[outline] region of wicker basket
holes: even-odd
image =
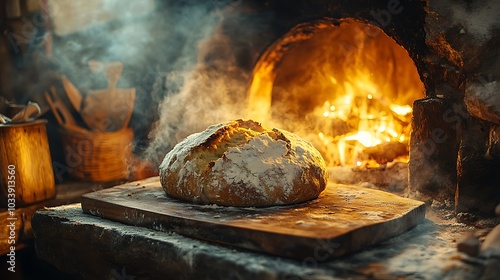
[[[94,133],[92,132],[84,133],[77,131],[63,129],[61,133],[66,162],[69,174],[74,177],[82,180],[96,182],[106,182],[128,178],[128,162],[131,157],[131,148],[133,140],[133,133],[132,129],[128,128],[113,132]]]

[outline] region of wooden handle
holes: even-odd
[[[76,122],[71,113],[69,110],[59,98],[56,91],[55,87],[51,87],[52,99],[53,100],[52,105],[54,108],[57,114],[58,115],[62,116],[62,117],[61,121],[63,126],[68,124],[71,125],[76,125]]]
[[[59,124],[59,125],[63,126],[64,124],[64,122],[61,115],[62,115],[62,111],[61,113],[56,107],[56,103],[55,90],[52,86],[50,93],[49,92],[45,92],[44,94],[48,104],[54,116]],[[52,93],[52,97],[51,95]]]
[[[82,99],[83,99],[82,95],[78,89],[68,80],[66,76],[63,75],[61,78],[63,85],[64,88],[68,97],[68,98],[75,109],[78,113],[81,109]]]
[[[0,124],[5,124],[11,121],[9,118],[2,114],[0,114]]]
[[[37,103],[29,102],[25,108],[24,108],[14,116],[12,118],[12,122],[20,122],[27,121],[30,117],[34,117],[35,118],[39,116],[41,112],[41,110],[38,104]]]
[[[58,97],[55,87],[51,87],[50,93],[45,91],[45,97],[58,123],[65,128],[72,131],[82,133],[88,133],[89,131],[77,125],[77,124],[71,113]]]

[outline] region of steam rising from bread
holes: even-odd
[[[222,62],[216,59],[208,64],[204,61],[200,60],[196,68],[184,77],[185,82],[179,93],[166,97],[159,106],[159,119],[155,124],[149,138],[151,142],[146,152],[147,156],[154,161],[162,160],[157,155],[163,155],[177,143],[189,134],[201,131],[210,125],[217,123],[230,121],[239,118],[247,118],[246,107],[246,82],[250,74],[237,67],[230,66],[236,64],[230,50],[215,50],[211,47],[219,41],[224,41],[224,35],[218,33],[200,45],[200,58],[211,56],[209,52],[222,51],[227,55]]]

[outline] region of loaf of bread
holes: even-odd
[[[283,130],[266,128],[251,120],[236,120],[231,122],[214,125],[209,127],[203,132],[192,134],[177,144],[165,157],[159,168],[161,184],[165,192],[172,197],[200,204],[214,204],[226,206],[255,207],[293,204],[315,199],[325,188],[328,177],[324,160],[318,151],[309,143],[303,140],[296,135]]]

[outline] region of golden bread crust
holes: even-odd
[[[160,167],[160,181],[165,192],[172,197],[196,203],[244,207],[256,207],[295,204],[316,198],[325,189],[328,178],[325,163],[319,152],[309,143],[289,132],[281,130],[262,127],[259,123],[249,120],[236,120],[231,122],[214,125],[202,132],[191,135],[176,145],[165,157]]]

